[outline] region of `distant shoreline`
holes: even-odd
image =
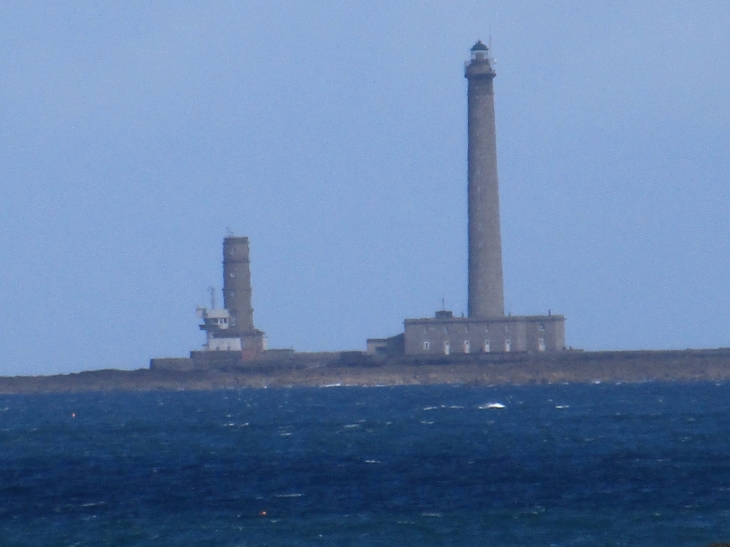
[[[429,358],[396,357],[383,359],[359,354],[329,360],[324,358],[254,362],[245,367],[183,371],[141,369],[137,370],[102,370],[60,375],[0,377],[0,394],[173,390],[217,390],[222,389],[349,386],[436,385],[443,384],[474,386],[585,383],[620,383],[722,381],[730,381],[730,348],[695,350],[587,352],[569,351],[552,354],[480,354],[444,356]]]

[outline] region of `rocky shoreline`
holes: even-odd
[[[262,362],[253,362],[242,367],[181,371],[147,369],[131,370],[102,370],[63,375],[0,377],[0,394],[14,394],[116,391],[175,390],[207,390],[253,388],[425,385],[445,384],[473,386],[584,383],[612,383],[730,381],[730,348],[706,350],[593,352],[569,351],[554,354],[479,354],[418,358],[405,357],[379,358],[358,354],[331,354],[336,357],[327,358],[320,354],[315,358],[308,358],[302,353],[299,358]]]

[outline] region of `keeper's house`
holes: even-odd
[[[565,350],[565,318],[561,315],[525,316],[507,316],[490,318],[456,317],[449,311],[438,311],[434,318],[406,319],[404,323],[405,327],[405,353],[439,355],[498,352],[551,352]]]

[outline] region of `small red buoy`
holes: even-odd
[[[259,514],[261,516],[265,516],[267,515],[266,511],[260,511]]]
[[[76,414],[74,413],[72,413],[72,418],[75,418],[76,416]]]

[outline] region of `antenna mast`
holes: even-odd
[[[211,306],[211,310],[216,308],[216,290],[214,286],[209,286],[208,291],[210,295]]]

